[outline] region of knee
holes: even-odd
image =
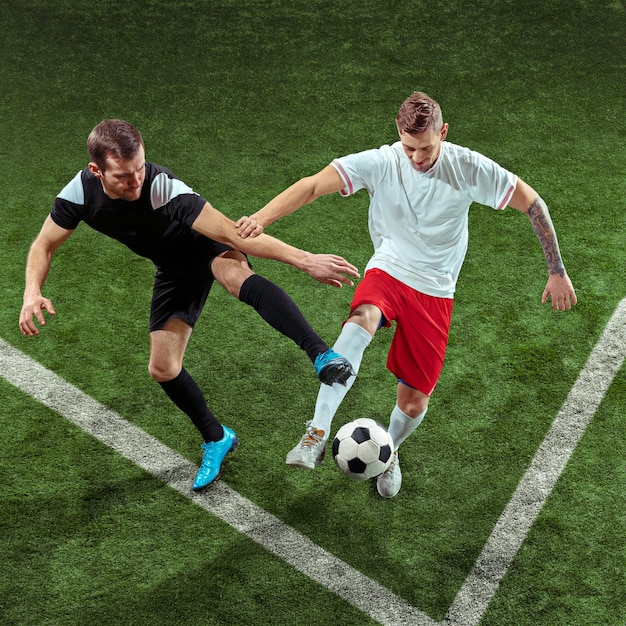
[[[231,295],[236,298],[239,298],[241,287],[245,279],[241,276],[236,273],[231,273],[226,277],[216,278],[218,283]]]
[[[151,359],[148,365],[148,371],[151,377],[156,381],[160,383],[169,381],[177,377],[181,370],[179,364],[171,362],[170,363]]]
[[[226,255],[217,258],[213,261],[211,269],[216,281],[233,296],[238,298],[242,284],[255,273],[251,270],[246,258],[240,252],[236,255]]]
[[[382,312],[375,305],[361,305],[353,311],[347,321],[357,324],[369,332],[373,336],[374,336],[379,326],[382,316]]]
[[[411,418],[417,418],[428,408],[429,396],[422,395],[421,397],[415,397],[403,400],[398,400],[398,406],[404,414]]]

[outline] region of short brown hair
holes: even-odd
[[[106,119],[99,123],[91,132],[87,141],[87,147],[90,159],[104,172],[107,157],[112,157],[118,159],[129,159],[135,157],[140,149],[144,144],[140,133],[134,126],[127,122],[117,119]]]
[[[442,114],[441,109],[438,103],[423,92],[415,92],[400,105],[396,121],[399,132],[413,135],[421,133],[431,128],[436,131],[440,130],[443,124]]]

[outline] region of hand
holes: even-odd
[[[235,224],[238,235],[242,238],[252,237],[253,238],[263,233],[264,228],[254,217],[242,216]]]
[[[353,281],[348,278],[348,275],[359,279],[360,275],[356,267],[348,262],[342,257],[330,254],[315,254],[309,253],[306,263],[301,269],[319,282],[339,288],[343,285],[350,286],[354,285]]]
[[[572,305],[577,304],[577,298],[572,284],[567,274],[562,275],[556,274],[551,274],[548,280],[542,296],[542,303],[546,303],[550,296],[553,309],[561,311],[570,310]]]
[[[21,331],[24,336],[34,336],[39,334],[39,330],[34,322],[33,318],[34,316],[41,326],[45,326],[46,322],[43,311],[55,316],[56,312],[50,300],[40,295],[24,301],[19,320],[19,326]]]

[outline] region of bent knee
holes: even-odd
[[[214,259],[211,266],[212,273],[216,281],[232,295],[238,298],[242,284],[251,276],[254,274],[246,257],[241,253],[237,251],[230,251]]]
[[[430,398],[426,395],[418,392],[418,394],[411,394],[411,398],[398,398],[398,406],[404,414],[411,418],[417,418],[427,409]]]
[[[357,324],[369,332],[373,337],[377,330],[382,318],[382,313],[380,309],[374,305],[369,304],[365,304],[357,307],[350,315],[347,321]]]
[[[160,383],[172,380],[180,374],[181,366],[177,363],[168,363],[155,361],[151,360],[148,365],[148,371],[151,377],[156,381]]]

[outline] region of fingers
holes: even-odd
[[[562,299],[556,299],[558,300],[553,300],[552,305],[553,309],[561,312],[567,310],[571,309],[571,306],[568,300]]]
[[[261,235],[264,229],[262,225],[252,218],[244,216],[235,221],[235,225],[238,234],[241,238],[254,237]]]
[[[39,334],[39,330],[33,318],[36,319],[40,326],[46,326],[46,321],[44,311],[51,315],[55,315],[56,312],[52,304],[49,300],[44,300],[36,304],[25,305],[20,313],[19,326],[20,330],[24,336],[34,336]]]
[[[324,282],[327,284],[335,288],[340,289],[342,288],[342,284],[341,282],[337,280],[330,279]]]
[[[570,310],[577,302],[576,294],[569,278],[565,274],[565,277],[550,276],[542,295],[542,303],[546,303],[550,297],[552,308],[557,311],[563,311]]]
[[[33,336],[38,334],[38,330],[35,326],[32,321],[28,320],[28,321],[24,320],[23,322],[21,319],[19,325],[22,335],[27,336]]]
[[[552,308],[556,311],[560,311],[571,310],[572,306],[576,304],[577,300],[575,294],[567,294],[558,296],[549,292],[545,293],[542,298],[542,303],[546,303],[549,297],[551,300]]]
[[[342,257],[333,255],[328,255],[330,260],[331,266],[335,271],[342,274],[346,274],[355,278],[360,278],[360,274],[357,268]]]
[[[340,268],[341,273],[346,274],[355,278],[360,278],[360,274],[357,268],[351,264],[344,261]]]
[[[351,287],[354,286],[354,282],[345,276],[341,275],[338,275],[338,279],[329,284],[331,284],[337,288],[341,288],[343,285]]]
[[[344,276],[337,274],[337,278],[327,277],[319,277],[315,279],[322,283],[329,285],[338,289],[341,289],[343,285],[352,287],[355,284],[351,280]]]
[[[330,285],[340,289],[343,285],[353,287],[354,283],[350,277],[359,278],[360,276],[355,267],[348,264],[324,261],[323,263],[317,264],[312,268],[308,269],[306,272],[319,282]]]
[[[39,330],[33,321],[33,315],[28,315],[24,313],[20,316],[20,320],[19,324],[20,330],[24,336],[34,336],[39,334]],[[39,322],[43,325],[45,325],[45,319],[43,322]]]
[[[344,285],[352,287],[355,283],[349,277],[361,278],[357,268],[342,257],[334,255],[320,255],[324,263],[327,264],[327,284],[340,288]]]

